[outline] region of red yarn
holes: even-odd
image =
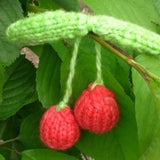
[[[119,119],[119,110],[115,97],[114,93],[108,89],[103,86],[99,85],[96,85],[93,90],[92,87],[93,83],[90,83],[88,87],[88,89],[84,90],[82,94],[78,100],[77,101],[75,105],[74,113],[77,120],[79,124],[83,129],[87,129],[91,131],[92,132],[99,133],[103,133],[112,129],[118,121]]]
[[[70,107],[65,108],[58,112],[56,110],[56,105],[54,106],[49,107],[42,117],[41,121],[40,122],[40,137],[43,142],[49,147],[53,149],[57,149],[62,150],[66,149],[74,145],[74,143],[78,140],[80,135],[80,131],[79,127],[77,123]]]

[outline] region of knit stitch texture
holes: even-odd
[[[68,148],[74,145],[78,139],[80,135],[80,130],[78,125],[73,115],[72,110],[68,107],[58,112],[56,112],[56,105],[54,106],[49,107],[42,117],[41,121],[40,122],[40,137],[44,144],[53,149],[63,150]]]
[[[116,19],[116,18],[105,16],[91,16],[89,19],[88,23],[90,24],[90,27],[93,32],[99,35],[104,39],[111,42],[116,45],[118,45],[124,49],[131,49],[139,52],[140,53],[145,53],[160,54],[160,36],[157,34],[146,29],[135,24]]]
[[[73,38],[78,36],[82,36],[86,35],[90,31],[91,31],[103,37],[104,39],[114,43],[114,44],[122,47],[122,49],[127,48],[134,50],[141,53],[160,54],[160,37],[159,35],[140,26],[111,17],[107,16],[96,16],[86,15],[82,13],[66,12],[59,10],[53,12],[51,11],[33,15],[31,17],[20,20],[10,25],[7,30],[7,35],[10,40],[16,40],[25,44],[36,44],[47,43],[64,38]]]
[[[82,94],[78,100],[77,101],[75,105],[74,113],[77,120],[79,124],[83,129],[87,129],[95,133],[103,133],[110,130],[115,126],[119,119],[119,110],[115,97],[114,93],[108,89],[100,85],[96,85],[92,90],[92,87],[93,83],[90,83],[88,87],[88,89],[84,90]]]
[[[35,14],[29,18],[27,18],[20,20],[13,24],[8,28],[7,33],[8,37],[12,40],[17,40],[25,44],[38,44],[51,42],[64,38],[74,38],[78,36],[83,36],[87,34],[88,33],[86,17],[85,15],[73,12],[66,12],[59,10],[58,10],[54,12],[49,11],[44,13],[39,14]]]

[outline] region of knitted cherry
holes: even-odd
[[[74,113],[77,120],[79,124],[83,129],[87,129],[95,133],[103,133],[110,130],[115,126],[119,119],[119,110],[115,97],[114,93],[108,89],[101,85],[97,85],[93,88],[92,88],[93,83],[90,83],[88,87],[88,89],[84,90],[82,94],[78,100],[77,101],[75,105]]]
[[[66,88],[64,96],[61,102],[57,105],[51,106],[44,114],[41,120],[40,125],[40,137],[43,142],[49,147],[55,149],[63,150],[68,148],[74,145],[78,139],[80,135],[80,130],[75,118],[69,106],[67,105],[70,97],[72,93],[72,81],[74,77],[75,72],[75,68],[78,51],[78,49],[80,42],[81,37],[77,37],[75,41],[73,53],[71,58],[70,67],[70,71],[68,77],[66,81]]]
[[[57,112],[56,109],[56,105],[49,107],[42,117],[41,121],[40,122],[40,137],[44,144],[53,149],[57,149],[62,150],[66,149],[74,145],[79,138],[80,134],[80,130],[78,125],[70,108],[71,107],[67,107]]]

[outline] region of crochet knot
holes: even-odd
[[[115,97],[114,93],[108,89],[103,86],[99,85],[96,85],[92,90],[92,87],[93,83],[90,83],[88,87],[88,89],[84,90],[82,94],[78,100],[77,101],[75,105],[74,113],[77,120],[79,124],[83,129],[87,129],[95,133],[103,133],[112,129],[118,121],[119,119],[119,110]]]
[[[40,137],[44,144],[53,149],[57,149],[62,150],[66,149],[74,145],[78,139],[80,135],[80,130],[78,125],[74,117],[71,109],[69,108],[71,107],[67,107],[58,112],[56,110],[56,105],[49,107],[42,117],[41,121],[40,122]]]

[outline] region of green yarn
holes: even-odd
[[[101,64],[101,45],[99,43],[95,42],[96,57],[96,61],[97,75],[96,79],[93,85],[92,86],[92,90],[97,84],[102,85],[103,85],[102,69]]]
[[[11,25],[7,30],[7,34],[10,40],[17,40],[25,44],[38,44],[51,42],[64,38],[74,38],[78,36],[83,36],[87,34],[88,32],[87,25],[86,16],[82,14],[71,12],[65,12],[61,10],[58,10],[54,12],[46,12],[32,15],[31,17],[20,20]]]
[[[116,45],[118,45],[124,49],[132,49],[138,51],[139,53],[143,53],[160,54],[160,36],[157,34],[146,29],[135,24],[116,19],[112,17],[104,16],[97,16],[93,17],[91,16],[89,20],[90,27],[92,31],[100,36],[105,40],[109,41]]]
[[[56,111],[60,111],[60,110],[65,108],[66,106],[67,108],[67,104],[72,93],[72,82],[74,77],[75,71],[76,61],[78,53],[78,50],[81,38],[79,37],[77,38],[76,39],[76,40],[74,44],[74,49],[73,51],[71,60],[70,65],[70,73],[69,73],[66,85],[66,88],[64,96],[61,102],[57,105],[56,110]]]
[[[82,36],[86,35],[90,31],[101,36],[106,40],[112,42],[113,44],[121,46],[123,48],[132,49],[136,51],[141,53],[160,54],[160,36],[157,34],[144,28],[134,24],[116,19],[112,17],[106,16],[94,16],[88,15],[81,13],[70,12],[66,12],[59,10],[53,12],[51,11],[33,15],[33,16],[18,21],[8,27],[6,34],[10,40],[16,40],[25,44],[35,44],[48,43],[64,38],[73,38],[78,36]]]

